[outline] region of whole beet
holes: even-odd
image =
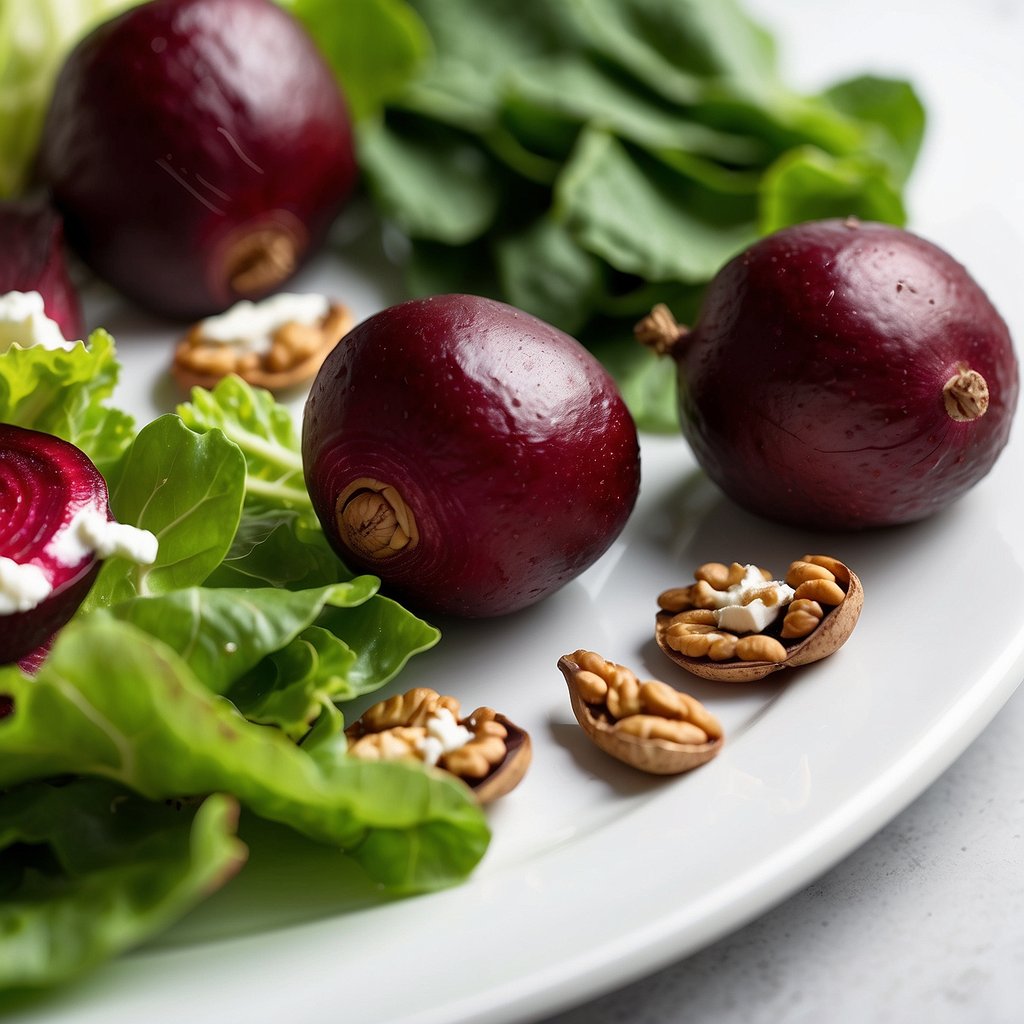
[[[98,274],[139,303],[163,314],[192,317],[223,309],[240,298],[255,299],[280,287],[316,249],[354,185],[356,171],[348,113],[335,78],[300,23],[270,0],[151,0],[98,27],[74,48],[58,77],[42,135],[39,170],[64,215],[69,242]]]
[[[404,302],[372,316],[343,338],[323,365],[309,395],[304,414],[302,445],[307,487],[330,542],[348,566],[381,576],[386,590],[422,610],[471,617],[495,616],[526,607],[563,586],[594,562],[620,533],[635,503],[639,484],[639,453],[636,429],[613,381],[593,356],[573,339],[545,322],[502,303],[470,295],[444,295]]]
[[[902,229],[850,219],[803,223],[762,239],[726,265],[711,282],[692,330],[679,330],[662,311],[637,327],[640,338],[667,350],[677,359],[681,427],[704,471],[734,500],[762,516],[809,528],[860,528],[917,521],[948,505],[988,473],[1007,440],[1018,393],[1017,365],[1007,326],[969,273],[944,250]]]
[[[0,295],[15,291],[40,293],[46,315],[57,323],[65,340],[80,340],[86,335],[79,295],[69,276],[64,248],[64,235],[61,219],[49,203],[37,197],[0,202]]]

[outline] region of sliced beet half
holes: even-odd
[[[90,459],[76,446],[52,435],[7,424],[0,424],[0,665],[18,661],[43,646],[69,620],[84,599],[102,564],[96,552],[75,539],[75,525],[85,517],[101,515],[111,520],[106,483]]]

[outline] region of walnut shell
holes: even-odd
[[[574,654],[559,657],[558,666],[567,683],[572,709],[583,732],[602,750],[618,760],[647,773],[661,775],[679,774],[693,769],[711,760],[723,746],[724,740],[721,735],[704,743],[684,744],[658,738],[643,738],[616,730],[611,722],[584,700],[574,680],[582,668]]]
[[[759,680],[774,672],[804,665],[820,660],[832,654],[842,646],[853,632],[862,610],[864,597],[862,585],[857,575],[842,562],[829,558],[828,562],[838,582],[846,592],[842,603],[830,608],[814,631],[800,640],[780,640],[786,650],[785,658],[779,662],[734,660],[717,662],[705,657],[688,657],[675,650],[667,643],[665,634],[674,617],[674,613],[662,610],[657,613],[655,625],[655,638],[662,651],[673,661],[691,673],[700,677],[721,682],[745,682]]]
[[[468,783],[480,804],[487,804],[505,795],[515,788],[524,776],[532,761],[532,746],[529,734],[502,714],[495,714],[494,719],[507,729],[505,758],[491,770],[489,774],[479,781]]]
[[[223,346],[216,365],[209,364],[197,357],[203,348],[201,323],[194,325],[176,347],[170,373],[182,389],[187,391],[194,387],[212,388],[227,375],[235,374],[252,386],[275,392],[280,392],[306,384],[314,378],[328,355],[353,325],[353,317],[348,308],[333,302],[327,314],[317,328],[319,340],[315,350],[282,366],[271,365],[266,358],[247,363],[233,356],[229,346]]]

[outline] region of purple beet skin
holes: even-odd
[[[758,515],[809,528],[860,528],[917,521],[947,506],[988,473],[1007,440],[1018,393],[1017,364],[1006,324],[968,272],[946,252],[906,231],[882,224],[832,220],[800,224],[765,238],[726,265],[710,285],[694,327],[667,342],[678,363],[681,426],[701,467],[729,496]]]
[[[577,341],[544,322],[503,303],[468,295],[442,295],[398,304],[364,321],[339,343],[315,379],[305,410],[302,443],[307,486],[329,540],[349,567],[381,576],[386,590],[420,610],[470,617],[497,616],[528,606],[563,586],[594,562],[620,533],[635,503],[639,482],[639,456],[636,429],[611,377]]]
[[[356,170],[348,112],[335,78],[300,23],[270,0],[151,0],[100,26],[74,48],[61,71],[43,128],[40,170],[65,218],[69,241],[97,273],[140,304],[167,315],[193,317],[223,309],[238,299],[263,297],[287,281],[317,247],[354,186]]]
[[[65,256],[62,221],[55,210],[44,200],[35,198],[0,203],[0,295],[15,291],[40,293],[47,316],[58,324],[64,337],[69,340],[83,339],[85,330],[79,296],[69,277]]]
[[[35,652],[45,648],[53,634],[69,620],[84,599],[102,564],[92,553],[68,563],[56,557],[50,543],[81,509],[93,508],[103,511],[110,520],[106,483],[89,458],[75,446],[52,435],[0,423],[0,557],[20,565],[36,565],[54,588],[51,594],[34,607],[0,614],[0,665],[28,659],[27,666],[38,667]]]

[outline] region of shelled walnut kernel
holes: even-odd
[[[603,750],[628,764],[654,774],[676,774],[703,764],[717,753],[723,741],[722,725],[696,699],[658,680],[641,680],[629,669],[606,659],[592,651],[578,650],[559,659],[558,666],[567,683],[574,713],[583,731]]]
[[[480,803],[486,803],[510,791],[522,778],[530,762],[531,748],[527,733],[489,707],[478,708],[465,718],[460,718],[460,704],[457,699],[425,687],[417,687],[374,704],[359,719],[346,729],[349,756],[366,760],[406,760],[435,765],[466,782],[473,789]]]
[[[791,563],[783,580],[774,580],[766,569],[738,564],[708,563],[694,571],[695,583],[666,590],[659,595],[655,634],[660,647],[675,661],[695,674],[708,678],[740,681],[760,678],[780,668],[805,664],[833,653],[848,638],[858,619],[863,601],[863,591],[856,575],[834,557],[808,554]],[[747,628],[730,627],[729,622],[738,622]]]

